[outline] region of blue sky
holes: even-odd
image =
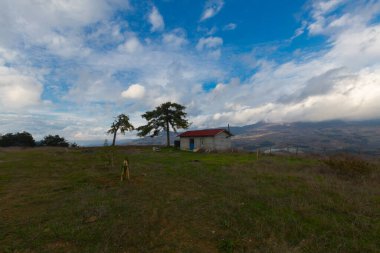
[[[380,22],[380,2],[376,0],[267,0],[153,0],[149,1],[125,0],[16,0],[2,0],[0,4],[0,133],[28,130],[39,139],[47,134],[60,134],[72,141],[80,142],[107,139],[106,130],[118,113],[127,113],[136,127],[144,123],[141,114],[166,101],[174,101],[185,105],[193,128],[251,124],[260,121],[277,122],[374,119],[380,117]],[[134,137],[136,133],[129,133],[126,138]]]

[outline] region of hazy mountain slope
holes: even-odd
[[[380,121],[366,121],[354,122],[332,121],[318,123],[302,122],[282,124],[261,123],[248,126],[232,128],[232,132],[235,133],[233,140],[234,147],[251,150],[260,147],[267,147],[271,146],[281,148],[288,147],[299,147],[304,150],[313,152],[330,151],[372,152],[378,152],[380,148]]]

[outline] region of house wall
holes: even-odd
[[[181,137],[180,140],[180,146],[181,150],[189,150],[190,143],[190,139],[194,139],[194,149],[203,148],[203,149],[214,150],[227,150],[231,148],[231,138],[225,138],[229,136],[225,133],[223,132],[213,137]]]
[[[231,149],[232,146],[231,137],[227,137],[229,136],[224,132],[222,132],[214,137],[214,148],[217,150],[226,150]]]
[[[181,137],[180,140],[180,149],[183,150],[189,150],[189,144],[190,138],[185,137]]]

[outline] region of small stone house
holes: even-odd
[[[204,130],[200,130],[188,131],[183,133],[179,135],[180,139],[180,146],[181,150],[187,150],[194,151],[192,150],[202,149],[212,151],[220,151],[227,150],[231,149],[231,138],[232,134],[228,131],[224,129],[208,129]]]

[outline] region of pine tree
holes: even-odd
[[[149,135],[152,137],[157,136],[161,131],[165,131],[167,136],[167,146],[170,147],[170,128],[172,128],[174,132],[177,132],[177,129],[186,129],[191,125],[186,118],[187,114],[183,111],[187,108],[182,105],[175,103],[167,102],[157,107],[153,111],[149,111],[142,115],[148,122],[146,125],[138,127],[137,130],[139,131],[138,136],[142,137]]]
[[[120,131],[123,135],[126,131],[130,131],[134,130],[134,126],[129,122],[129,118],[128,116],[124,114],[121,114],[117,116],[115,120],[112,124],[110,129],[109,129],[107,133],[109,134],[113,134],[113,139],[112,146],[115,146],[117,132],[120,130]]]

